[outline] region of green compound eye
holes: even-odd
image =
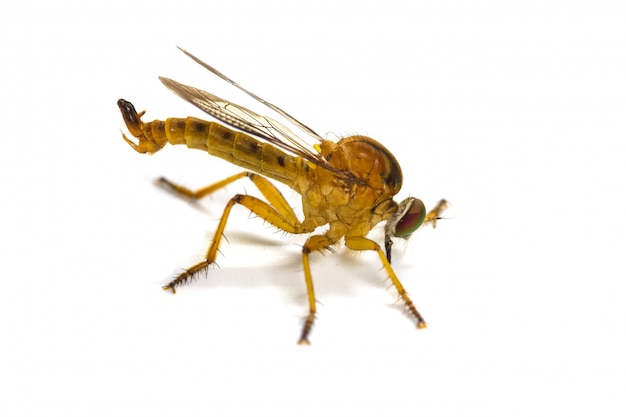
[[[422,225],[426,216],[426,210],[422,201],[414,198],[407,198],[400,203],[398,210],[397,221],[393,227],[393,235],[396,237],[400,237],[405,238],[409,236]]]

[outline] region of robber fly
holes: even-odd
[[[118,104],[126,125],[134,140],[123,135],[124,140],[138,153],[155,153],[167,144],[183,144],[192,149],[198,149],[242,167],[245,171],[203,188],[193,191],[162,178],[157,182],[180,195],[197,200],[245,176],[259,189],[265,200],[250,195],[238,194],[231,198],[225,208],[204,260],[184,270],[163,288],[175,293],[176,288],[189,282],[199,272],[215,262],[219,247],[232,206],[239,204],[277,228],[291,234],[310,234],[323,226],[327,227],[322,233],[309,236],[301,248],[309,310],[298,343],[310,344],[308,338],[316,317],[316,302],[309,258],[312,252],[328,249],[341,241],[352,251],[375,251],[408,312],[415,320],[418,328],[426,328],[426,323],[391,267],[392,238],[407,238],[423,224],[435,225],[448,203],[442,199],[429,213],[421,200],[409,196],[398,204],[393,198],[401,189],[403,178],[399,163],[390,151],[374,139],[364,136],[348,136],[336,142],[325,139],[284,111],[247,90],[223,74],[181,48],[186,55],[211,72],[275,111],[317,142],[312,146],[297,136],[283,124],[207,92],[164,77],[159,77],[165,86],[182,98],[235,130],[218,123],[190,117],[143,122],[141,118],[145,112],[137,112],[130,102],[120,98]],[[301,195],[304,218],[300,221],[288,202],[268,178],[285,184]],[[384,253],[379,244],[367,238],[368,233],[380,222],[385,222]]]

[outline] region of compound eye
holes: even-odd
[[[400,214],[397,216],[398,220],[394,227],[394,236],[397,237],[407,238],[421,226],[425,219],[426,211],[424,204],[421,200],[413,198],[408,198],[401,203],[399,207]]]

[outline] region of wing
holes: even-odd
[[[317,153],[315,149],[296,135],[288,128],[277,121],[266,116],[262,116],[244,107],[230,102],[210,93],[178,82],[164,77],[159,77],[165,86],[179,96],[215,118],[238,129],[256,136],[287,151],[311,161],[319,165],[323,165],[327,162]]]
[[[269,117],[260,115],[244,107],[228,101],[208,92],[192,87],[164,77],[159,77],[166,87],[185,100],[219,120],[233,127],[256,136],[280,148],[309,161],[334,173],[339,177],[350,182],[360,183],[363,181],[356,178],[353,173],[332,167],[326,159],[311,145],[296,135],[288,128],[279,122]],[[281,109],[244,88],[216,69],[202,61],[190,53],[179,47],[181,51],[206,69],[281,115],[308,135],[320,142],[324,141],[317,133]]]
[[[187,51],[179,47],[176,47],[181,51],[197,63],[214,74],[247,94],[276,112],[304,131],[304,132],[321,142],[323,139],[315,132],[313,130],[296,119],[283,110],[246,89],[213,67],[193,55]]]

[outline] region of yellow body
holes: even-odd
[[[260,191],[265,199],[239,194],[230,199],[225,208],[204,260],[182,272],[164,288],[173,292],[215,261],[230,212],[235,204],[242,205],[269,223],[286,232],[297,234],[314,232],[319,226],[328,226],[323,234],[309,236],[302,248],[302,257],[309,309],[299,341],[306,344],[316,316],[316,302],[309,260],[310,253],[328,248],[342,240],[352,250],[369,250],[377,252],[382,264],[410,315],[416,320],[418,328],[425,328],[426,324],[391,267],[392,237],[406,238],[423,223],[435,224],[447,203],[443,200],[427,214],[421,201],[410,197],[398,204],[392,199],[402,187],[402,172],[394,156],[380,143],[366,136],[349,136],[336,143],[319,138],[313,131],[281,110],[246,90],[213,68],[185,52],[204,67],[284,116],[306,133],[316,136],[320,141],[317,154],[302,146],[286,127],[277,122],[206,92],[165,78],[160,80],[178,95],[225,123],[265,140],[261,141],[245,133],[229,129],[221,124],[191,117],[160,120],[144,123],[141,118],[145,112],[138,113],[130,102],[120,99],[118,105],[128,129],[137,142],[122,136],[135,151],[142,153],[155,153],[168,143],[205,151],[247,170],[194,192],[162,178],[158,182],[177,193],[192,199],[199,199],[240,178],[248,177]],[[268,178],[282,182],[301,194],[304,219],[300,221],[289,204]],[[366,237],[373,227],[385,221],[385,253],[376,242]]]
[[[375,225],[390,218],[395,213],[397,205],[392,198],[400,190],[402,183],[402,174],[398,163],[388,150],[371,138],[363,136],[350,136],[337,142],[323,141],[320,154],[335,169],[354,173],[355,179],[342,178],[334,172],[315,165],[302,158],[290,155],[270,144],[262,142],[244,133],[232,130],[218,123],[206,121],[192,117],[151,121],[141,124],[139,130],[128,128],[141,142],[134,148],[140,152],[156,152],[168,143],[175,145],[183,144],[190,148],[204,151],[241,167],[285,184],[301,194],[304,217],[301,228],[296,233],[311,232],[319,226],[329,224],[330,228],[325,235],[334,242],[345,236],[366,236]]]

